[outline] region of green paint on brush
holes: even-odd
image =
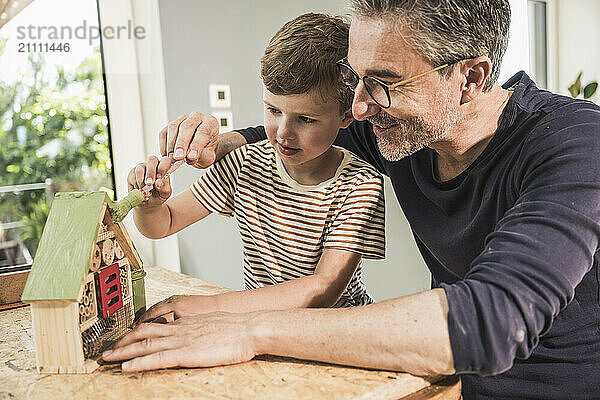
[[[130,210],[139,205],[146,199],[142,192],[138,189],[134,189],[124,198],[118,202],[111,202],[107,204],[109,208],[111,217],[114,223],[118,223],[122,221],[126,216]]]

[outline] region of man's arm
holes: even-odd
[[[185,159],[187,163],[198,168],[207,168],[235,148],[243,146],[247,142],[242,135],[235,131],[219,134],[219,123],[213,116],[196,112],[191,113],[183,115],[172,121],[159,132],[159,142],[160,152],[163,157],[170,157],[174,160]]]
[[[188,296],[169,302],[161,302],[154,305],[141,317],[137,324],[152,321],[158,318],[163,318],[167,320],[217,311],[222,311],[239,313],[266,310],[279,310],[312,307],[332,307],[340,297],[347,286],[361,258],[359,254],[343,250],[325,248],[313,275],[301,277],[280,283],[251,290],[236,291],[210,296]]]
[[[235,149],[243,146],[247,144],[247,142],[243,135],[236,131],[231,131],[219,135],[218,142],[215,153],[215,161],[221,160],[221,158]],[[198,168],[204,168],[198,165],[193,165]]]
[[[436,289],[366,306],[344,309],[301,309],[238,314],[216,313],[182,318],[168,324],[145,323],[140,325],[116,344],[114,350],[104,353],[103,358],[107,361],[132,360],[121,365],[124,371],[146,370],[179,366],[184,367],[201,367],[232,364],[249,360],[260,354],[270,354],[371,368],[405,371],[416,375],[454,374],[453,360],[448,333],[446,316],[448,309],[444,290]]]

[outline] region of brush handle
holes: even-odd
[[[171,173],[172,173],[181,166],[184,162],[184,160],[178,160],[173,163],[167,172],[161,179],[165,179],[169,177]],[[148,200],[151,196],[151,191],[154,187],[154,185],[146,185],[140,189],[145,198],[145,200]]]
[[[185,162],[185,158],[180,160],[174,160],[170,155],[172,163],[170,167],[167,172],[161,179],[166,179],[172,173],[176,170]],[[151,196],[151,192],[154,187],[154,184],[150,185],[146,185],[140,189],[146,200],[148,200]],[[217,135],[211,137],[209,141],[204,147],[205,148],[214,141],[217,137]]]

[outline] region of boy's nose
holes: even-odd
[[[294,136],[293,131],[290,127],[288,123],[284,123],[280,125],[279,125],[277,133],[278,138],[283,139],[292,139]]]

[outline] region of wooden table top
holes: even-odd
[[[426,399],[458,399],[460,395],[460,383],[457,377],[418,377],[403,373],[371,370],[272,356],[262,356],[245,363],[222,367],[186,369],[172,369],[135,373],[122,373],[119,365],[104,365],[91,374],[61,375],[39,375],[36,370],[35,359],[35,348],[32,337],[31,319],[29,306],[0,312],[0,399],[16,399],[93,398],[105,400],[112,399],[188,398],[205,399],[249,399],[253,398],[276,399],[399,399],[411,400]],[[147,267],[146,292],[148,306],[174,294],[211,294],[229,291],[228,289],[204,282],[198,279],[157,267]]]

